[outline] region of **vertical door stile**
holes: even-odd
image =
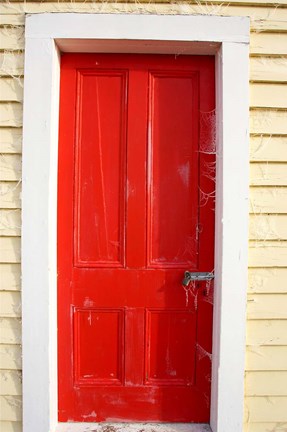
[[[134,386],[143,384],[144,363],[144,308],[139,306],[142,300],[141,298],[142,294],[140,288],[141,269],[144,270],[146,263],[146,169],[147,99],[147,75],[146,71],[134,67],[129,69],[128,100],[128,119],[127,148],[127,185],[126,189],[127,203],[127,213],[126,230],[127,234],[126,245],[126,263],[127,271],[131,272],[132,287],[138,307],[130,307],[125,309],[125,331],[126,339],[133,342],[125,345],[125,379],[126,385]]]
[[[146,164],[147,112],[147,74],[145,70],[131,68],[129,74],[128,118],[127,157],[127,260],[126,258],[127,268],[144,268],[146,264]]]

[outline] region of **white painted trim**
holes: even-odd
[[[81,52],[99,51],[173,53],[178,54],[207,53],[216,55],[217,121],[218,137],[216,219],[216,276],[215,287],[212,389],[211,426],[213,432],[242,432],[245,335],[245,312],[247,284],[248,194],[248,56],[249,22],[248,18],[207,16],[118,15],[74,14],[39,14],[26,17],[25,85],[24,94],[23,164],[23,235],[22,242],[23,338],[23,432],[54,432],[57,428],[57,335],[56,322],[57,310],[56,243],[57,171],[59,80],[60,71],[58,49],[69,51],[76,48]]]

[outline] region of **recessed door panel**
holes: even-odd
[[[150,174],[149,183],[149,227],[148,239],[149,265],[156,267],[184,267],[188,265],[195,269],[197,262],[197,248],[196,229],[198,222],[198,153],[197,149],[198,141],[198,77],[197,73],[176,71],[164,72],[150,73],[150,88],[149,137]]]
[[[78,71],[77,78],[76,122],[75,169],[75,262],[76,266],[103,267],[122,266],[124,262],[124,235],[126,155],[126,141],[127,77],[125,71]]]
[[[121,310],[107,309],[87,309],[77,310],[74,311],[74,320],[75,324],[74,331],[74,359],[75,371],[74,369],[75,382],[80,385],[105,385],[120,384],[123,376],[123,365],[124,361],[123,352],[123,338],[124,334],[123,319],[123,313]]]
[[[61,79],[58,190],[58,331],[59,422],[134,422],[139,421],[204,423],[209,421],[211,361],[213,283],[193,283],[184,290],[182,283],[185,270],[207,272],[213,271],[214,239],[214,204],[212,198],[215,186],[206,168],[214,165],[215,155],[202,149],[202,137],[212,137],[211,123],[206,124],[200,120],[214,109],[214,57],[193,56],[87,54],[62,54]]]
[[[195,311],[181,310],[148,310],[146,318],[146,383],[157,385],[166,385],[170,386],[175,385],[190,385],[194,382],[195,362],[196,336],[196,316]]]

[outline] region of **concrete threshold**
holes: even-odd
[[[176,423],[59,423],[56,429],[56,432],[213,432],[208,424]]]

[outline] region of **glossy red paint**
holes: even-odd
[[[181,282],[185,270],[212,271],[214,250],[214,203],[212,198],[202,200],[202,193],[212,196],[215,186],[207,171],[214,162],[214,152],[201,151],[201,136],[212,138],[212,122],[201,122],[202,116],[214,110],[214,58],[206,56],[63,54],[61,66],[61,83],[58,204],[58,319],[59,421],[114,421],[205,422],[209,421],[212,318],[212,285],[209,293],[204,282],[197,285],[197,296],[189,295],[188,304]]]

